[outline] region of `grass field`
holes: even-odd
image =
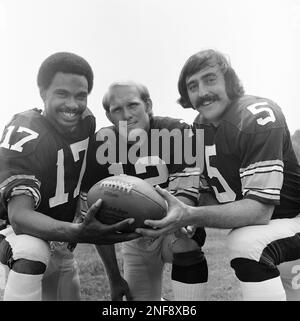
[[[208,291],[208,300],[213,301],[234,301],[241,300],[241,293],[233,271],[230,267],[226,250],[224,244],[226,235],[229,230],[206,229],[207,233],[207,238],[206,243],[203,249],[206,255],[209,270]],[[82,300],[89,301],[106,301],[110,300],[109,290],[109,286],[102,263],[93,245],[79,244],[75,251],[75,255],[79,264],[80,272]],[[173,295],[170,280],[170,264],[166,264],[164,272],[163,295],[166,299],[173,300]],[[120,253],[120,246],[116,245],[119,266],[122,266],[122,259]]]

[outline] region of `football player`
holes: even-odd
[[[85,221],[77,224],[72,222],[75,214],[81,181],[85,171],[87,148],[95,129],[94,117],[87,108],[87,98],[93,87],[93,72],[87,61],[74,53],[61,52],[50,56],[41,65],[38,73],[37,82],[44,105],[44,110],[32,109],[15,115],[5,129],[0,144],[0,165],[1,217],[7,220],[8,226],[0,232],[0,264],[2,271],[8,273],[3,300],[76,300],[80,298],[79,280],[77,266],[72,253],[68,250],[65,242],[108,244],[127,240],[138,236],[137,234],[117,233],[133,221],[129,219],[112,226],[103,225],[94,217],[101,205],[101,201],[97,202],[90,208]]]
[[[183,161],[175,162],[175,146],[179,151],[183,144],[184,133],[191,135],[191,127],[179,120],[166,117],[159,117],[153,116],[151,99],[148,90],[144,85],[133,82],[116,82],[111,85],[103,99],[103,105],[108,119],[112,122],[113,126],[101,129],[96,133],[94,145],[90,148],[86,174],[82,188],[86,193],[92,185],[107,176],[125,174],[139,177],[152,184],[167,188],[171,179],[171,187],[177,190],[176,195],[189,205],[197,205],[199,185],[199,168],[191,167],[184,171],[186,166]],[[142,238],[121,244],[122,248],[124,271],[124,280],[121,275],[117,263],[114,246],[96,246],[105,265],[111,289],[111,300],[121,300],[125,295],[128,300],[160,300],[163,267],[165,262],[173,262],[172,271],[172,280],[175,300],[204,300],[207,277],[207,263],[201,248],[204,243],[205,237],[205,230],[200,228],[192,235],[177,238],[174,234],[156,239],[150,238]],[[150,134],[163,130],[170,134],[174,128],[177,133],[169,145],[161,140],[157,148],[153,148],[154,137]],[[136,156],[135,160],[130,159],[133,149]],[[123,147],[124,154],[120,151]],[[85,198],[84,192],[81,197]]]
[[[179,202],[165,191],[161,191],[168,201],[170,206],[168,215],[160,221],[148,221],[148,225],[161,229],[158,231],[137,230],[144,235],[157,236],[171,232],[179,227],[191,224],[216,228],[232,228],[227,240],[230,253],[231,266],[240,281],[244,300],[300,300],[300,215],[300,171],[291,142],[290,135],[283,113],[277,104],[268,99],[244,94],[244,90],[235,72],[223,54],[213,50],[205,50],[192,55],[185,64],[181,72],[178,83],[180,96],[179,103],[185,108],[193,108],[200,113],[195,121],[195,127],[204,129],[206,176],[219,204],[194,208]]]

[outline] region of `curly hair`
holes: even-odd
[[[93,78],[94,78],[92,69],[88,62],[83,58],[73,53],[65,52],[59,52],[53,54],[44,60],[39,69],[37,77],[37,84],[40,89],[48,89],[54,77],[57,72],[68,73],[77,75],[81,75],[87,78],[88,86],[88,93],[90,93],[93,87]]]
[[[187,78],[206,67],[211,66],[219,65],[220,69],[224,76],[225,82],[226,92],[230,100],[234,100],[244,95],[244,89],[241,83],[234,70],[231,66],[229,62],[223,54],[219,52],[212,49],[208,49],[199,52],[193,55],[187,60],[182,69],[179,77],[178,84],[178,90],[181,97],[176,101],[184,108],[193,108],[188,96],[186,81]]]

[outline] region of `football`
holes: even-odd
[[[100,210],[97,214],[97,219],[102,223],[110,225],[118,222],[127,218],[134,218],[135,221],[125,232],[132,232],[138,227],[150,228],[144,225],[144,220],[148,219],[157,220],[162,218],[165,216],[167,209],[167,203],[158,193],[153,186],[141,179],[133,176],[125,175],[118,175],[105,178],[92,186],[87,195],[87,202],[89,207],[100,198],[102,199],[102,205]]]

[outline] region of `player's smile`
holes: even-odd
[[[77,117],[77,113],[73,112],[64,111],[62,112],[65,117],[71,119],[73,119],[76,115]]]
[[[43,99],[45,104],[45,115],[59,131],[72,130],[77,124],[80,119],[82,114],[86,108],[88,91],[88,84],[86,79],[84,76],[69,74],[65,74],[60,72],[55,75],[49,88],[41,93]]]
[[[207,95],[203,96],[205,97],[201,97],[197,100],[196,104],[196,108],[198,109],[200,108],[204,108],[208,106],[209,106],[215,102],[220,100],[219,96],[215,94],[211,94]]]
[[[81,115],[83,111],[81,110],[76,110],[63,109],[59,110],[60,117],[66,122],[73,122],[73,123],[78,121],[79,120]]]

